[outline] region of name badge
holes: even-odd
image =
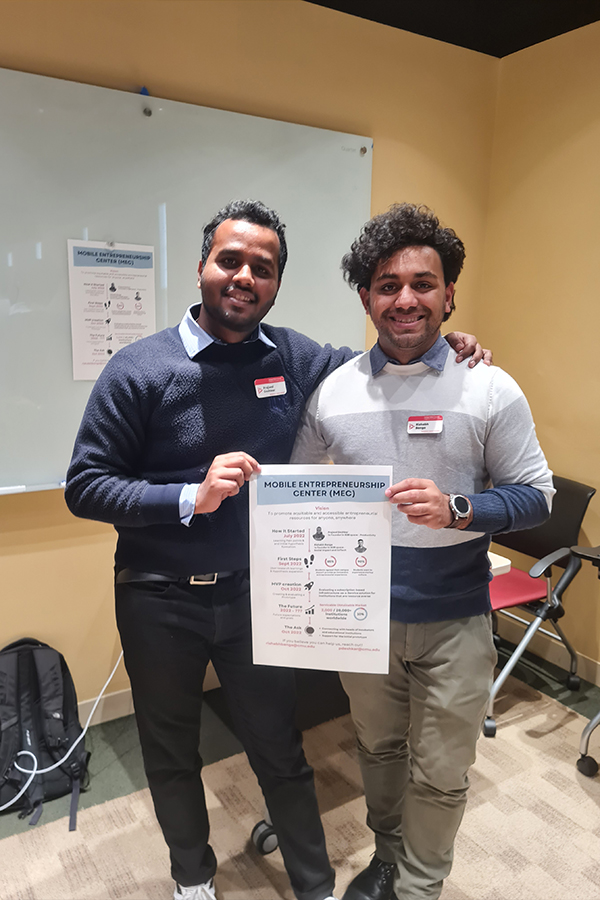
[[[287,387],[283,376],[279,376],[261,379],[256,379],[254,382],[256,394],[258,398],[262,398],[283,395],[287,393]]]
[[[410,434],[430,434],[441,433],[443,428],[443,415],[430,415],[428,416],[410,416],[408,419],[407,432]]]

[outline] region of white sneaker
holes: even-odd
[[[325,900],[338,900],[332,895],[330,896],[323,899]]]
[[[176,888],[174,894],[174,900],[217,900],[213,880],[212,878],[209,882],[202,884],[186,887],[176,884]]]

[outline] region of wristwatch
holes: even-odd
[[[467,497],[457,494],[449,494],[449,507],[453,517],[452,522],[445,528],[457,528],[464,520],[468,519],[471,513],[471,504]]]

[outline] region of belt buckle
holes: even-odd
[[[218,574],[217,572],[204,575],[194,575],[190,576],[189,581],[190,585],[214,585],[217,581]]]

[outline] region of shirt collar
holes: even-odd
[[[179,334],[187,354],[192,359],[212,343],[224,344],[225,343],[213,337],[200,327],[197,321],[201,304],[195,304],[189,307],[179,325]],[[276,346],[266,335],[259,324],[243,343],[260,340],[270,347],[275,348]]]
[[[420,362],[437,371],[442,371],[444,367],[450,347],[443,336],[439,334],[437,339],[433,346],[421,356],[413,360],[407,365],[412,365]],[[391,363],[395,365],[401,365],[398,361],[385,354],[378,342],[370,349],[370,360],[372,375],[375,376],[384,368],[387,363]]]

